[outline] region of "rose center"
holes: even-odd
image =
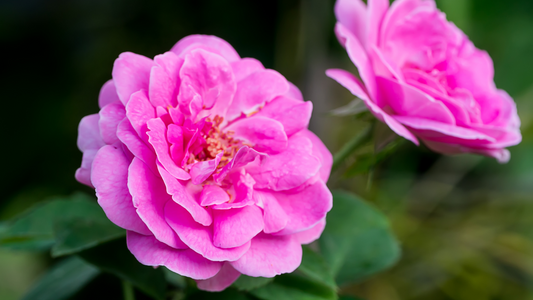
[[[224,132],[220,128],[220,126],[224,119],[224,118],[217,115],[212,119],[208,117],[205,121],[208,129],[202,131],[201,135],[205,143],[201,150],[195,155],[191,153],[188,162],[188,164],[200,161],[213,160],[219,153],[223,153],[221,160],[218,166],[220,168],[226,165],[234,156],[240,147],[244,145],[241,141],[232,137],[235,132],[229,131]]]

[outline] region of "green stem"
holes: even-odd
[[[356,135],[348,142],[334,155],[333,159],[333,163],[332,170],[336,170],[345,159],[349,156],[358,148],[363,145],[371,139],[373,130],[373,125],[370,125],[358,134]]]
[[[126,281],[127,280],[122,280],[122,286],[123,290],[124,300],[135,300],[134,291],[133,287],[130,282]]]

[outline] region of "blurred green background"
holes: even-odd
[[[335,67],[356,71],[334,36],[333,0],[288,0],[266,1],[224,0],[167,1],[119,0],[1,0],[0,5],[0,45],[3,54],[1,79],[2,103],[0,126],[2,132],[0,194],[0,231],[4,221],[22,212],[35,203],[56,195],[68,195],[75,191],[93,192],[74,180],[74,172],[81,162],[81,154],[76,147],[77,125],[82,116],[98,112],[97,97],[101,85],[110,78],[113,62],[121,52],[130,51],[151,57],[164,52],[184,36],[197,33],[217,35],[231,43],[242,57],[256,57],[267,67],[276,69],[301,88],[305,98],[314,103],[314,115],[310,126],[323,140],[333,153],[365,126],[365,122],[351,117],[332,117],[330,111],[351,101],[354,97],[324,74],[325,69]],[[533,21],[533,0],[441,0],[436,3],[455,24],[465,31],[479,48],[487,50],[494,60],[497,86],[506,90],[515,99],[522,122],[523,143],[511,149],[511,162],[503,166],[490,159],[470,155],[443,157],[405,142],[396,153],[366,174],[348,178],[340,170],[331,176],[330,186],[348,189],[361,195],[387,214],[402,245],[403,257],[396,266],[364,283],[343,288],[342,293],[372,300],[420,299],[437,300],[533,299],[533,154]],[[46,253],[23,253],[0,250],[0,299],[19,299],[51,262]],[[108,276],[102,275],[84,290],[115,286],[120,296],[120,282]],[[360,154],[368,152],[373,149],[361,149]]]

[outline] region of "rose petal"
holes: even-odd
[[[150,73],[149,92],[149,97],[150,101],[154,107],[160,106],[165,107],[169,106],[173,107],[177,106],[177,99],[178,89],[180,85],[180,81],[179,72],[183,64],[183,59],[178,57],[177,55],[171,52],[166,52],[165,54],[159,55],[154,58],[155,64],[152,68]]]
[[[250,205],[242,208],[236,208],[228,210],[214,210],[213,234],[213,243],[216,247],[225,248],[231,248],[243,245],[249,241],[260,232],[263,230],[264,224],[261,209],[254,205]]]
[[[293,272],[301,263],[302,255],[302,249],[299,243],[291,235],[283,236],[275,236],[264,234],[260,234],[253,238],[249,250],[239,259],[230,263],[239,272],[246,275],[256,277],[273,277],[280,274]]]
[[[116,101],[105,106],[100,110],[99,114],[100,118],[98,123],[101,137],[106,144],[113,144],[119,141],[117,134],[117,130],[119,123],[125,118],[126,114],[124,107],[120,101]]]
[[[209,260],[189,249],[185,250],[178,250],[170,247],[158,241],[152,236],[147,236],[128,231],[127,234],[127,244],[128,248],[138,261],[145,265],[154,266],[165,266],[170,270],[183,276],[186,276],[198,280],[210,278],[216,275],[222,269],[222,263]]]
[[[223,132],[234,132],[234,137],[240,140],[251,143],[253,148],[258,151],[270,154],[278,153],[286,149],[288,140],[282,124],[276,120],[261,116],[248,118],[239,120],[226,127]]]
[[[113,81],[115,85],[119,99],[125,106],[129,101],[132,94],[143,89],[148,91],[149,87],[149,81],[150,71],[154,63],[151,59],[140,55],[129,52],[120,53],[118,60],[115,60],[112,73]]]
[[[338,0],[335,5],[335,9],[334,9],[337,20],[339,22],[349,30],[359,41],[362,46],[366,48],[367,40],[367,14],[368,14],[366,5],[360,0]]]
[[[310,140],[297,134],[289,138],[287,149],[283,152],[262,159],[261,164],[248,165],[246,168],[248,173],[253,177],[256,182],[255,188],[262,189],[271,189],[276,191],[287,190],[297,187],[301,185],[318,172],[321,166],[318,158],[312,155],[312,145]]]
[[[213,241],[213,231],[212,227],[205,227],[193,220],[193,219],[189,213],[179,205],[173,202],[167,202],[165,209],[165,214],[167,222],[174,230],[185,244],[204,257],[213,261],[233,261],[239,259],[243,254],[247,252],[250,246],[250,241],[239,247],[225,249],[214,246]]]
[[[255,190],[253,196],[258,198],[258,202],[261,201],[263,208],[264,230],[265,233],[270,233],[277,232],[283,229],[287,224],[288,220],[288,216],[280,205],[275,197],[270,192],[266,192]]]
[[[249,76],[249,75],[258,71],[261,71],[265,69],[261,62],[253,58],[243,58],[243,59],[230,63],[235,77],[235,81],[238,82]]]
[[[190,174],[191,178],[193,184],[198,185],[204,182],[217,168],[224,153],[225,152],[220,152],[215,158],[210,160],[198,162],[192,165],[190,170]]]
[[[178,179],[183,180],[187,180],[191,178],[189,174],[175,163],[170,156],[169,151],[169,145],[166,139],[167,134],[165,125],[163,121],[159,118],[155,118],[148,121],[147,125],[150,130],[147,134],[149,143],[152,145],[156,153],[158,160],[166,170],[173,176]]]
[[[206,280],[198,280],[197,285],[198,289],[214,292],[219,292],[229,287],[232,283],[236,281],[241,274],[232,267],[230,263],[226,262],[222,267],[222,269],[213,277]]]
[[[212,205],[221,204],[229,201],[230,199],[228,193],[220,187],[216,185],[206,185],[203,189],[200,196],[200,205],[205,207],[208,206]]]
[[[313,146],[312,154],[319,159],[321,166],[319,171],[320,177],[323,182],[327,182],[330,174],[333,162],[333,158],[331,153],[326,147],[320,139],[312,132],[308,130],[303,130],[297,134],[299,134],[307,138],[312,142]]]
[[[267,69],[268,70],[259,71],[252,74],[242,80],[238,83],[236,92],[232,103],[227,112],[226,117],[228,120],[232,120],[240,116],[241,113],[248,114],[252,113],[265,103],[280,95],[282,95],[288,92],[290,87],[286,79],[276,71]]]
[[[169,173],[169,172],[159,165],[158,166],[159,172],[163,179],[165,183],[166,189],[168,194],[172,195],[173,202],[177,203],[185,209],[191,214],[195,221],[205,226],[209,226],[212,222],[212,218],[208,211],[197,203],[193,197],[180,182]]]
[[[111,79],[106,82],[102,87],[99,93],[98,104],[99,102],[99,107],[102,108],[107,105],[109,104],[120,100],[117,93],[113,80]]]
[[[117,226],[143,234],[151,234],[136,212],[127,184],[129,162],[120,147],[116,145],[106,145],[99,150],[94,159],[92,167],[91,181],[95,188],[98,202],[110,220]]]
[[[282,192],[273,194],[276,199],[287,215],[288,219],[287,225],[280,231],[275,234],[280,235],[290,234],[306,230],[314,226],[324,218],[329,210],[331,210],[333,202],[331,193],[325,184],[321,181],[318,181],[313,184],[308,186],[299,192]]]
[[[80,123],[78,129],[78,134],[77,145],[79,149],[83,152],[87,150],[91,150],[98,149],[104,146],[105,144],[100,135],[98,123],[100,118],[98,114],[94,114],[83,117]]]
[[[189,249],[179,238],[166,222],[164,215],[164,207],[167,201],[172,201],[172,197],[166,193],[166,189],[164,183],[161,178],[156,177],[146,164],[137,158],[134,158],[129,168],[128,179],[128,187],[132,196],[133,204],[137,209],[137,213],[139,216],[158,240],[176,249]]]
[[[303,129],[308,127],[313,107],[312,102],[304,102],[284,96],[279,96],[267,104],[256,114],[252,116],[252,119],[256,117],[264,117],[276,120],[282,124],[286,134],[290,136]]]
[[[179,56],[183,56],[194,49],[198,48],[205,49],[211,52],[216,53],[220,55],[230,62],[237,61],[241,58],[240,57],[233,47],[228,43],[224,40],[215,36],[207,35],[191,35],[184,38],[179,41],[172,47],[171,51],[175,53]]]
[[[315,225],[309,229],[299,232],[294,234],[295,239],[301,244],[309,244],[316,240],[320,237],[322,233],[325,228],[326,223],[326,219],[324,218],[319,222]]]
[[[136,133],[128,119],[125,119],[119,123],[117,130],[117,136],[119,139],[127,148],[133,155],[141,160],[150,167],[153,172],[157,172],[156,161],[156,157],[154,153],[139,137]]]

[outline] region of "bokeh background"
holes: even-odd
[[[333,0],[280,0],[274,1],[216,0],[174,1],[117,0],[1,0],[0,4],[1,98],[0,230],[3,223],[38,202],[57,195],[68,195],[76,191],[93,192],[74,180],[74,172],[81,162],[81,154],[76,147],[77,125],[82,116],[98,112],[97,97],[101,85],[110,78],[113,62],[121,52],[130,51],[151,57],[169,50],[181,37],[197,33],[216,35],[230,42],[243,57],[253,57],[261,60],[266,67],[276,69],[299,87],[315,107],[310,128],[320,136],[333,153],[367,124],[352,116],[333,116],[330,111],[351,101],[354,97],[323,73],[332,66],[356,71],[334,36]],[[511,162],[503,166],[491,159],[469,155],[443,157],[405,142],[401,144],[396,152],[366,173],[346,175],[346,166],[341,167],[330,179],[330,187],[348,189],[364,197],[387,215],[402,246],[403,256],[397,265],[365,282],[341,289],[343,294],[356,295],[369,300],[464,300],[533,299],[533,0],[438,0],[437,4],[457,26],[464,30],[478,48],[487,50],[494,60],[496,84],[515,98],[522,123],[523,143],[511,149]],[[47,253],[25,253],[0,250],[0,299],[19,299],[52,262]],[[120,296],[120,281],[103,275],[81,292],[98,289],[115,289]],[[364,155],[373,151],[373,147],[365,147],[357,155]]]

